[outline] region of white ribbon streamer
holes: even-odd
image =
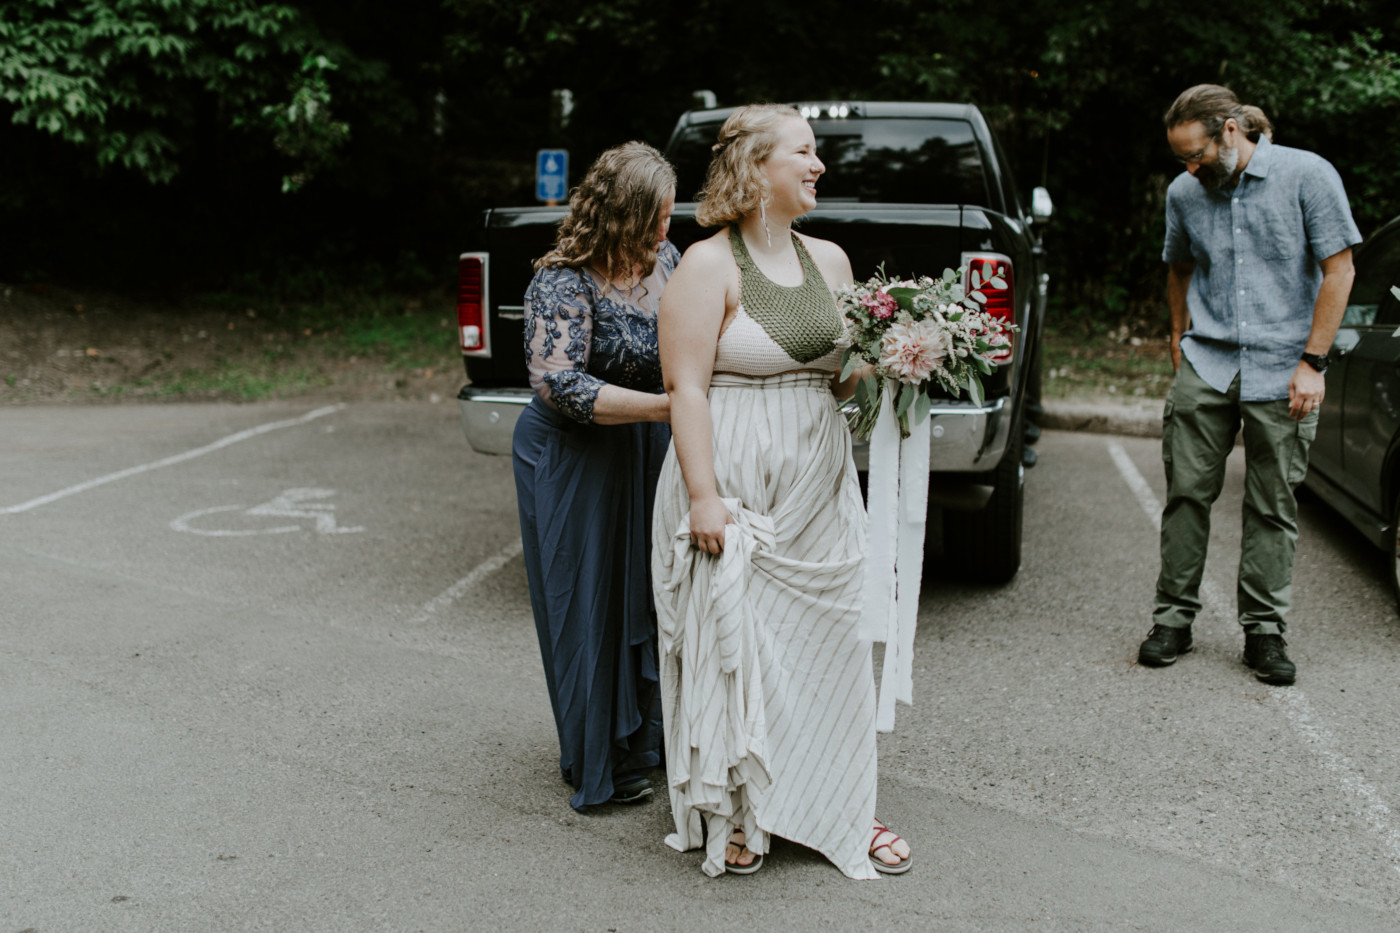
[[[901,440],[893,402],[899,384],[891,380],[883,388],[880,413],[870,439],[868,479],[868,539],[863,609],[860,624],[861,637],[886,644],[877,705],[876,731],[891,732],[894,726],[896,700],[912,706],[913,653],[922,571],[929,478],[931,417],[912,425],[910,436]]]

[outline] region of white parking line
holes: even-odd
[[[1161,507],[1147,482],[1127,455],[1120,443],[1114,440],[1107,441],[1108,451],[1121,475],[1156,529],[1160,532],[1160,519]]]
[[[404,624],[406,628],[415,628],[425,624],[440,611],[449,607],[483,579],[498,570],[515,557],[523,552],[522,543],[517,540],[508,544],[494,555],[481,563],[467,575],[425,604],[418,614]]]
[[[1339,743],[1331,731],[1319,721],[1304,692],[1296,687],[1272,687],[1269,692],[1292,725],[1315,751],[1325,769],[1334,773],[1345,791],[1361,799],[1366,821],[1381,838],[1390,858],[1392,870],[1400,874],[1400,834],[1390,823],[1391,810],[1375,787],[1366,780],[1347,756],[1339,751]],[[1108,440],[1107,445],[1109,453],[1122,477],[1154,525],[1160,530],[1161,507],[1150,487],[1117,440]],[[1209,579],[1203,579],[1201,590],[1203,605],[1218,608],[1226,605],[1220,591]]]
[[[83,483],[13,506],[0,508],[0,514],[18,514],[112,482],[190,460],[271,431],[302,424],[342,410],[346,405],[338,404],[317,409],[299,417],[265,424],[233,434],[207,445],[150,463],[133,467],[87,481]]]
[[[1108,450],[1120,474],[1131,490],[1155,529],[1160,533],[1162,505],[1158,502],[1151,488],[1126,453],[1119,442],[1110,439],[1107,443]],[[1227,606],[1225,595],[1217,588],[1212,580],[1203,577],[1201,588],[1201,594],[1204,605],[1216,609],[1222,609]]]
[[[1392,861],[1392,869],[1400,874],[1400,834],[1390,824],[1391,808],[1384,802],[1376,788],[1362,778],[1354,764],[1338,750],[1336,737],[1324,725],[1320,724],[1305,695],[1294,688],[1276,688],[1271,691],[1277,701],[1283,705],[1290,720],[1302,733],[1304,737],[1315,749],[1326,769],[1335,773],[1345,789],[1362,800],[1365,805],[1365,816],[1369,825],[1384,840]]]
[[[426,603],[414,617],[389,629],[378,628],[360,633],[365,637],[398,647],[463,660],[478,658],[480,649],[467,638],[463,638],[463,629],[446,620],[438,621],[439,614],[449,608],[489,576],[498,571],[524,551],[520,541],[516,540],[509,543],[474,568],[464,577]],[[533,641],[533,627],[527,624],[525,630],[531,631],[529,638]]]

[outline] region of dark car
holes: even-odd
[[[1374,233],[1355,253],[1356,276],[1346,312],[1332,347],[1326,377],[1325,408],[1311,452],[1310,469],[1304,484],[1388,554],[1389,572],[1396,595],[1400,601],[1400,540],[1396,540],[1400,519],[1400,287],[1400,220],[1399,216]]]

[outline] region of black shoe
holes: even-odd
[[[1029,447],[1023,447],[1022,456],[1022,465],[1027,468],[1034,467],[1037,462],[1038,458],[1037,452],[1033,449]]]
[[[1296,666],[1288,657],[1285,650],[1286,642],[1280,634],[1254,634],[1246,633],[1244,650],[1242,660],[1249,667],[1255,671],[1255,675],[1259,680],[1269,684],[1280,685],[1293,685],[1296,678]]]
[[[1027,421],[1024,425],[1024,442],[1028,445],[1033,445],[1040,439],[1041,433],[1041,428],[1034,422]]]
[[[650,781],[645,776],[629,776],[615,781],[614,791],[609,801],[615,804],[634,804],[643,802],[652,796],[654,792]]]
[[[1193,645],[1190,628],[1177,628],[1156,624],[1152,629],[1147,638],[1140,647],[1138,660],[1140,664],[1156,667],[1167,666],[1175,662],[1179,655],[1192,651]]]

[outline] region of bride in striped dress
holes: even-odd
[[[831,291],[853,282],[849,259],[836,244],[793,233],[791,222],[816,206],[817,181],[824,170],[807,120],[790,107],[761,105],[737,109],[723,124],[696,215],[702,225],[722,229],[688,250],[663,294],[658,327],[663,377],[670,397],[673,443],[660,475],[653,526],[653,582],[657,605],[668,782],[675,827],[666,842],[683,851],[704,846],[706,874],[751,873],[760,867],[773,835],[814,848],[852,879],[908,870],[910,847],[875,819],[877,763],[871,645],[858,638],[866,525],[848,431],[835,405],[856,383],[838,380],[843,325]]]

